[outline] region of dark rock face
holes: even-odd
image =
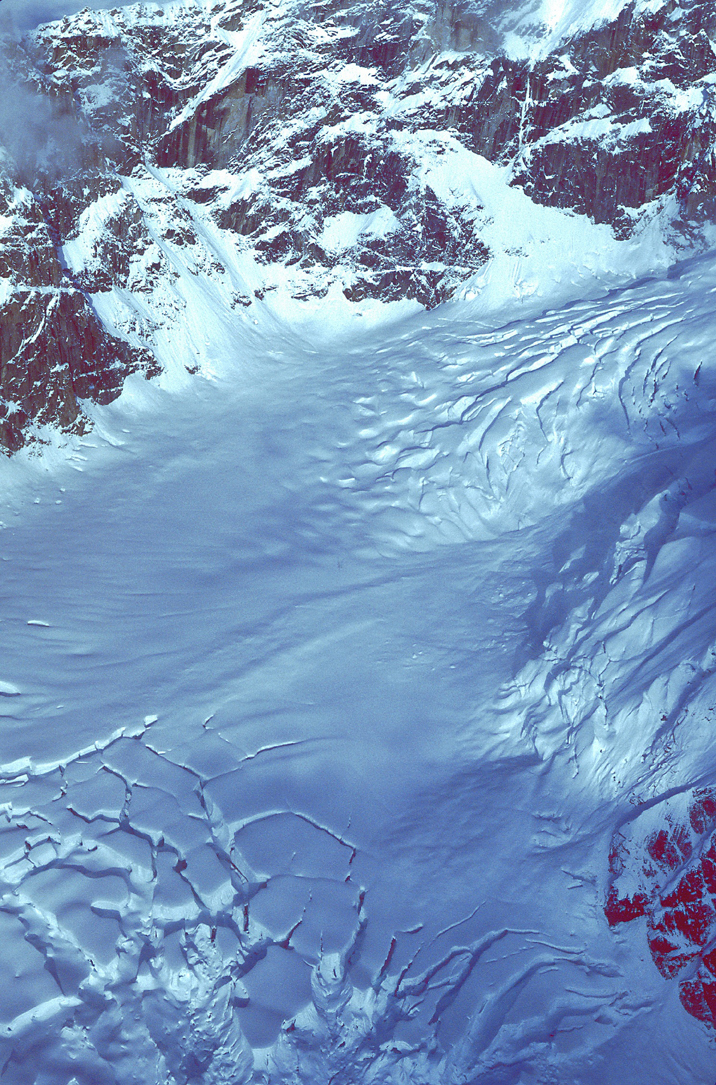
[[[627,9],[615,23],[573,43],[568,57],[575,70],[562,81],[551,63],[533,73],[532,100],[524,115],[528,135],[516,169],[516,179],[535,200],[573,209],[625,229],[630,219],[623,209],[636,209],[670,191],[677,195],[686,216],[709,215],[715,177],[711,152],[716,137],[715,54],[709,36],[716,28],[716,13],[698,4],[688,11],[671,2],[654,15],[635,20]]]
[[[396,15],[388,6],[325,8],[311,21],[291,23],[291,34],[304,42],[298,67],[290,61],[286,29],[276,27],[276,48],[259,67],[247,67],[230,85],[202,98],[168,133],[159,135],[156,155],[160,166],[235,168],[267,159],[270,146],[295,164],[309,156],[312,164],[297,171],[289,198],[306,197],[318,178],[343,179],[343,188],[380,181],[365,170],[366,157],[379,155],[386,174],[392,173],[390,132],[420,128],[456,131],[465,146],[493,161],[515,163],[515,180],[538,202],[569,208],[625,229],[624,208],[635,209],[673,189],[691,216],[710,201],[714,181],[712,157],[716,109],[712,77],[716,71],[716,55],[710,41],[716,32],[716,14],[706,2],[684,6],[670,0],[655,13],[638,15],[629,4],[614,23],[597,27],[565,45],[559,55],[532,62],[475,53],[472,47],[481,40],[479,21],[453,7],[425,5],[424,19]],[[371,81],[342,88],[340,96],[326,88],[325,68],[336,63],[359,66],[373,73]],[[328,134],[344,121],[367,113],[376,119],[367,150],[354,135]],[[387,117],[380,102],[386,82],[405,78],[405,85],[397,91],[400,108]],[[281,139],[288,116],[294,121],[295,138]],[[437,44],[447,42],[464,53],[440,54]],[[332,34],[331,46],[318,43]],[[396,185],[404,171],[395,170]]]
[[[280,175],[260,194],[236,200],[220,216],[221,225],[253,240],[261,260],[299,262],[307,268],[318,263],[333,268],[340,260],[317,240],[328,218],[344,213],[369,218],[386,209],[391,213],[386,236],[358,236],[352,254],[358,273],[355,281],[344,291],[351,301],[371,297],[393,300],[403,297],[414,298],[429,309],[449,296],[456,285],[486,262],[487,250],[472,229],[473,210],[447,208],[428,185],[416,186],[410,179],[419,164],[408,155],[392,152],[380,157],[369,139],[353,137],[320,147],[314,159],[303,168]]]
[[[43,104],[44,115],[61,118],[73,153],[29,171],[9,164],[0,214],[13,218],[13,227],[0,236],[0,275],[12,283],[3,306],[3,372],[15,374],[2,388],[16,429],[0,443],[16,448],[27,420],[53,420],[65,427],[79,424],[76,398],[115,395],[125,375],[138,367],[152,373],[150,336],[141,349],[104,330],[92,308],[92,295],[119,289],[147,290],[171,272],[146,226],[146,210],[130,197],[121,179],[153,165],[170,173],[187,206],[176,197],[162,243],[191,247],[196,240],[188,204],[202,209],[264,268],[280,265],[306,272],[305,293],[321,296],[336,283],[349,300],[413,298],[428,308],[446,300],[491,257],[480,227],[479,205],[439,191],[425,169],[423,137],[430,136],[439,155],[441,137],[510,170],[512,182],[538,203],[575,211],[628,237],[646,209],[672,201],[672,219],[684,234],[713,219],[716,204],[716,12],[706,0],[668,0],[645,9],[628,2],[614,21],[597,23],[527,60],[503,46],[505,6],[466,0],[415,0],[402,10],[382,0],[330,0],[320,5],[224,0],[213,8],[143,6],[94,15],[86,11],[40,30],[29,42],[6,48],[8,64]],[[118,199],[72,275],[63,270],[60,248],[79,235],[84,211],[113,194]],[[65,392],[36,392],[41,355],[62,369]],[[35,331],[34,350],[17,339],[20,312]],[[515,18],[530,9],[507,5]]]
[[[69,281],[59,261],[52,234],[39,205],[25,189],[13,192],[8,184],[0,193],[0,213],[13,222],[0,239],[0,276],[10,287],[0,308],[0,446],[13,452],[25,443],[27,427],[32,423],[58,425],[65,430],[80,430],[85,423],[78,400],[87,399],[106,404],[120,393],[125,376],[141,368],[150,376],[158,370],[151,356],[108,333],[94,312],[90,300]]]
[[[85,424],[78,400],[89,399],[102,404],[116,398],[127,375],[143,367],[149,375],[156,370],[151,358],[106,332],[83,294],[71,288],[58,290],[49,294],[35,290],[18,290],[3,307],[0,328],[0,387],[3,399],[0,403],[0,438],[7,449],[14,451],[24,443],[24,429],[30,422],[59,425],[63,429],[82,431]]]

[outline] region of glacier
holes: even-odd
[[[190,380],[182,364],[152,383],[130,376],[122,396],[109,406],[88,405],[94,430],[2,462],[2,772],[0,1058],[7,1083],[188,1082],[609,1084],[708,1081],[716,1074],[713,1032],[679,1002],[681,972],[665,979],[649,955],[644,919],[611,925],[604,910],[616,871],[609,858],[615,832],[629,842],[646,814],[657,827],[713,777],[716,446],[713,438],[716,259],[708,254],[596,297],[505,320],[461,302],[351,328],[236,315],[230,328],[197,300],[192,319],[210,364]]]
[[[74,15],[80,2],[0,0],[0,65],[14,65],[0,117],[0,445],[0,840],[0,1078],[9,1085],[705,1085],[716,1081],[716,787],[714,782],[716,450],[713,46],[707,5],[669,0],[477,0],[409,5],[404,27],[390,6],[196,1],[110,6],[14,38],[46,16]],[[37,106],[40,124],[22,163],[23,112]]]

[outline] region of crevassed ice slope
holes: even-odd
[[[611,834],[645,803],[709,780],[713,769],[715,448],[713,439],[716,260],[706,256],[667,276],[494,329],[460,306],[340,338],[210,312],[214,287],[186,279],[195,292],[174,350],[201,353],[206,377],[131,383],[83,442],[3,464],[0,761],[2,765],[0,1046],[7,1083],[227,1082],[535,1083],[637,1085],[711,1080],[716,1062],[711,1035],[679,1003],[677,984],[656,972],[638,924],[610,930],[603,914]]]

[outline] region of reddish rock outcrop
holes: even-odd
[[[652,958],[660,973],[667,979],[678,978],[680,1000],[688,1012],[716,1030],[716,828],[716,790],[700,789],[693,792],[685,820],[678,820],[668,812],[663,827],[618,834],[613,844],[610,865],[612,879],[605,907],[606,918],[612,927],[646,917],[646,936]],[[626,876],[636,888],[621,896],[617,885]]]

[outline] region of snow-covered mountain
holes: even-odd
[[[451,297],[476,297],[489,309],[492,296],[583,297],[597,280],[643,274],[702,244],[711,218],[714,180],[714,14],[709,3],[443,4],[422,0],[402,8],[375,2],[315,4],[196,1],[163,6],[141,5],[73,16],[4,47],[9,70],[2,114],[7,174],[2,195],[2,342],[3,444],[12,449],[24,442],[32,422],[77,426],[81,400],[115,395],[128,372],[165,366],[161,329],[183,321],[184,297],[171,284],[184,267],[212,281],[224,305],[284,315],[317,305],[363,312],[373,300],[430,307]],[[201,351],[188,350],[184,364],[201,367]]]
[[[2,43],[0,238],[0,439],[2,599],[0,630],[0,1077],[15,1085],[707,1085],[716,1079],[716,623],[715,259],[713,254],[715,13],[705,1],[410,3],[181,2],[82,12]]]

